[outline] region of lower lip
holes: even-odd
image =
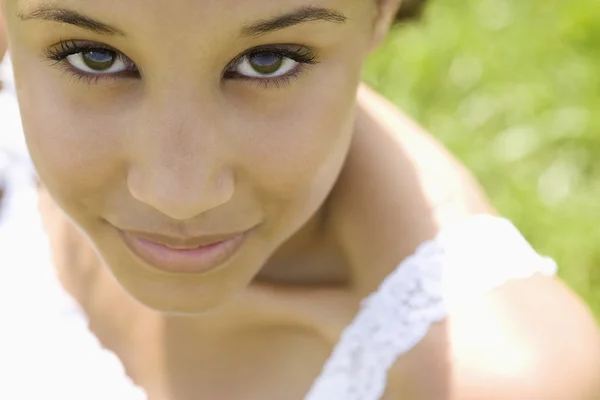
[[[194,249],[173,249],[160,244],[131,235],[124,232],[120,232],[122,238],[129,249],[136,255],[151,266],[164,272],[173,273],[182,273],[193,274],[204,273],[218,268],[223,265],[233,257],[239,250],[245,238],[246,234],[240,234],[228,240],[205,246]]]

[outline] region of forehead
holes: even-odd
[[[375,0],[4,0],[7,9],[15,14],[25,14],[40,8],[58,8],[72,10],[95,18],[102,19],[124,26],[130,26],[150,24],[155,28],[159,28],[166,33],[171,33],[188,27],[197,29],[201,27],[223,30],[231,26],[240,24],[248,21],[252,22],[287,13],[293,10],[305,7],[325,8],[339,11],[350,19],[354,19],[365,14],[365,10],[371,7]]]

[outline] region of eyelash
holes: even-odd
[[[78,80],[91,84],[97,84],[103,82],[109,82],[121,78],[140,78],[140,73],[135,64],[120,52],[109,46],[98,44],[91,42],[80,42],[72,40],[62,41],[46,50],[45,57],[55,62],[52,64],[60,66],[64,73]],[[135,67],[131,71],[123,72],[116,74],[89,74],[76,69],[66,60],[70,56],[76,54],[101,49],[115,52],[117,59]]]
[[[306,72],[306,67],[310,65],[314,65],[318,63],[317,58],[317,54],[313,51],[305,47],[296,45],[290,45],[285,47],[281,46],[262,46],[253,48],[245,52],[239,56],[232,62],[228,65],[222,76],[227,79],[234,79],[256,83],[266,88],[272,85],[279,88],[283,85],[291,83],[291,81]],[[283,58],[288,58],[300,64],[295,69],[285,75],[269,78],[251,78],[229,70],[240,65],[244,60],[247,57],[261,52],[268,52]]]
[[[297,45],[266,45],[253,48],[236,57],[225,69],[222,75],[224,79],[233,79],[257,84],[262,87],[267,88],[273,86],[278,88],[289,83],[304,73],[307,66],[317,64],[317,54],[313,50]],[[92,84],[96,84],[113,81],[122,78],[132,78],[139,79],[142,75],[137,67],[129,58],[119,51],[109,46],[91,42],[83,42],[72,40],[65,40],[47,49],[45,55],[47,59],[54,61],[54,65],[59,65],[65,73],[79,80]],[[262,52],[268,52],[284,58],[288,58],[299,64],[295,69],[284,75],[268,78],[258,78],[242,75],[232,70],[240,65],[247,57]],[[132,66],[131,70],[112,74],[91,74],[83,72],[72,66],[67,60],[69,56],[94,50],[106,50],[114,52],[118,60]]]

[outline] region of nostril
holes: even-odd
[[[232,199],[235,188],[233,173],[222,173],[219,177],[211,179],[210,174],[195,173],[184,176],[173,173],[165,174],[164,171],[143,174],[139,169],[130,169],[127,179],[128,189],[131,196],[139,202],[151,207],[174,220],[190,220],[221,206]]]

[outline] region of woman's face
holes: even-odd
[[[4,7],[9,29],[24,127],[31,154],[43,183],[61,207],[88,236],[118,281],[134,298],[155,309],[168,312],[198,312],[222,303],[247,285],[277,248],[318,212],[334,183],[343,164],[352,133],[356,92],[364,59],[373,43],[378,12],[376,1],[338,0],[51,0],[5,0]]]

